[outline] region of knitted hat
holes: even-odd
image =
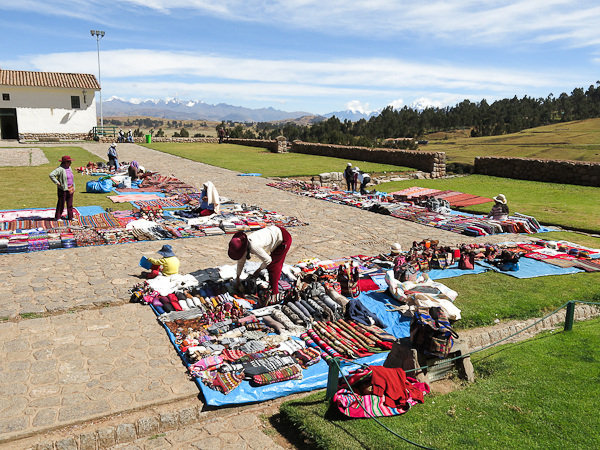
[[[240,260],[244,255],[247,249],[248,239],[245,233],[241,231],[239,231],[234,234],[229,244],[228,254],[231,259],[236,260]]]
[[[493,198],[495,201],[500,203],[505,204],[507,203],[506,197],[502,194],[497,195],[499,196],[493,197]]]
[[[176,256],[170,245],[163,245],[163,247],[157,253],[166,258]]]

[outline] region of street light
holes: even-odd
[[[103,133],[103,127],[103,121],[102,100],[101,81],[100,66],[100,62],[99,43],[100,39],[105,36],[105,31],[91,30],[91,35],[96,38],[97,42],[98,62],[98,69],[99,75],[98,79],[100,87],[100,101],[101,123],[101,129]]]

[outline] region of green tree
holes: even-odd
[[[189,137],[189,132],[184,128],[182,128],[179,134],[181,138],[182,137],[185,138]]]

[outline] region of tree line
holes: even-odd
[[[257,135],[251,130],[244,129],[241,125],[227,129],[229,137],[273,139],[282,134],[290,141],[298,139],[307,142],[374,147],[386,147],[405,148],[416,145],[405,141],[396,142],[384,141],[388,138],[409,138],[420,139],[428,133],[469,128],[473,137],[501,135],[513,133],[529,128],[556,123],[600,117],[600,81],[586,89],[576,88],[570,94],[562,93],[558,98],[551,94],[544,98],[523,97],[497,100],[490,104],[484,98],[479,102],[464,100],[452,107],[428,107],[421,111],[410,108],[406,106],[401,109],[386,108],[377,116],[352,122],[346,119],[342,121],[335,116],[309,126],[305,126],[292,123],[278,124],[262,122],[256,124]]]

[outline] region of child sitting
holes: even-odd
[[[146,272],[146,276],[148,279],[152,279],[158,276],[162,265],[162,274],[166,276],[177,274],[179,269],[180,263],[179,259],[177,258],[170,245],[164,245],[157,253],[161,255],[161,259],[148,258],[148,260],[152,265],[150,273]]]

